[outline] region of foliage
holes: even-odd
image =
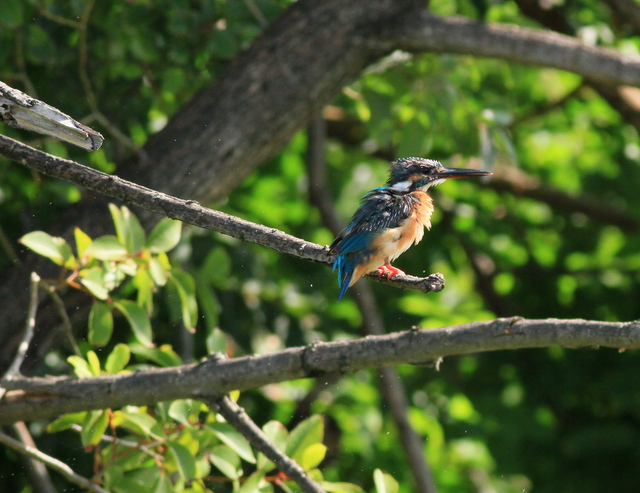
[[[522,172],[564,199],[553,201],[461,180],[435,189],[434,230],[398,260],[398,266],[415,276],[441,271],[448,281],[443,293],[425,295],[372,284],[387,329],[428,328],[504,316],[639,320],[639,237],[636,229],[605,222],[571,206],[576,197],[636,218],[640,212],[636,183],[640,180],[638,132],[594,90],[573,74],[463,56],[428,54],[378,65],[335,100],[326,151],[330,189],[343,220],[354,210],[362,194],[386,180],[388,157],[415,155],[431,157],[452,165]],[[170,258],[165,221],[146,237],[128,210],[112,207],[117,234],[99,242],[76,234],[74,254],[69,242],[41,233],[28,233],[22,242],[60,265],[65,278],[95,297],[82,354],[70,356],[68,348],[58,348],[42,363],[41,374],[68,373],[67,357],[78,377],[199,359],[216,350],[238,355],[360,335],[361,318],[353,299],[335,303],[336,280],[327,269],[211,233],[186,228]],[[411,423],[426,440],[426,452],[440,491],[634,491],[640,462],[637,354],[588,350],[552,349],[466,356],[443,361],[440,372],[421,367],[398,368],[409,393]],[[33,85],[41,98],[100,129],[107,137],[105,149],[90,155],[3,126],[3,133],[109,172],[130,148],[96,121],[92,99],[106,118],[139,146],[262,30],[248,6],[253,2],[269,22],[289,1],[139,2],[96,2],[85,29],[59,21],[83,18],[84,2],[4,0],[0,20],[0,78],[24,90]],[[256,467],[210,428],[221,421],[197,401],[160,404],[153,409],[128,408],[66,417],[49,426],[65,439],[53,439],[36,423],[31,430],[44,448],[89,477],[93,471],[78,445],[89,446],[105,482],[135,485],[153,475],[159,492],[169,483],[195,490],[214,469],[238,487],[240,475],[268,472],[256,453]],[[392,476],[401,492],[411,491],[411,480],[390,415],[380,401],[375,373],[358,372],[321,391],[309,409],[303,398],[313,390],[313,382],[291,382],[242,395],[244,408],[274,438],[302,426],[318,412],[325,416],[323,477],[335,483],[347,479],[369,491],[394,491]],[[308,200],[305,164],[306,135],[302,132],[218,208],[323,245],[333,238]],[[46,229],[81,193],[71,185],[35,176],[14,164],[0,160],[0,225],[11,246],[27,231]],[[638,54],[638,37],[598,1],[564,4],[569,21],[592,42]],[[433,11],[532,26],[513,2],[453,2],[431,1]],[[9,477],[17,459],[5,452],[0,473],[9,490],[19,491],[25,484]],[[308,445],[310,465],[322,455],[318,434]],[[350,123],[360,139],[347,139],[336,123]],[[134,446],[101,441],[105,431]],[[0,261],[6,267],[17,253],[6,247]],[[82,86],[82,74],[88,74],[92,90]],[[90,56],[79,57],[84,42]],[[167,458],[159,467],[153,454]]]

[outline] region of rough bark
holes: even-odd
[[[64,378],[23,378],[0,381],[0,386],[9,390],[0,408],[0,424],[54,417],[64,413],[129,405],[147,405],[175,399],[226,394],[233,390],[247,391],[269,384],[302,378],[313,378],[328,374],[353,372],[358,370],[410,364],[423,364],[441,357],[499,350],[546,347],[554,345],[570,348],[607,347],[622,349],[640,349],[640,322],[606,322],[579,320],[529,320],[515,317],[426,330],[411,330],[353,340],[314,344],[309,346],[292,348],[269,354],[248,356],[225,360],[214,359],[196,364],[142,371],[124,375],[111,375],[80,379]]]

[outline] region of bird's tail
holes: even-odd
[[[340,290],[337,298],[339,302],[343,296],[351,283],[352,278],[354,273],[355,267],[352,262],[348,261],[345,255],[338,255],[333,265],[334,272],[337,268],[338,274],[338,281]]]

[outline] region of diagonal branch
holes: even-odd
[[[569,348],[605,347],[623,349],[640,349],[640,321],[626,322],[605,322],[576,319],[527,320],[516,317],[484,321],[426,330],[411,330],[353,340],[314,344],[306,347],[298,347],[263,355],[246,356],[223,361],[209,360],[196,364],[142,371],[130,374],[101,376],[82,379],[62,378],[24,378],[0,381],[0,385],[9,390],[0,408],[0,424],[54,417],[64,413],[119,407],[126,405],[152,405],[158,402],[204,395],[222,395],[234,390],[246,391],[269,384],[303,378],[313,378],[335,372],[343,373],[403,364],[420,364],[441,357],[490,351],[548,347],[554,345]]]
[[[210,408],[215,409],[224,417],[226,421],[239,431],[250,443],[268,458],[283,472],[296,483],[306,493],[325,493],[321,486],[310,478],[301,466],[278,449],[238,404],[225,395],[218,399],[208,399],[203,397],[199,398],[204,400]]]
[[[53,457],[45,454],[36,448],[31,446],[25,445],[0,431],[0,443],[22,454],[42,462],[51,469],[56,471],[64,477],[70,482],[95,493],[108,493],[107,491],[84,477],[77,474],[66,464]]]
[[[234,216],[200,206],[197,202],[190,200],[182,200],[93,169],[72,161],[64,159],[39,151],[10,138],[0,135],[0,154],[47,175],[67,180],[86,188],[153,212],[197,226],[222,233],[238,239],[268,247],[280,252],[305,260],[309,260],[328,265],[334,260],[327,248],[295,237],[273,228],[247,221]],[[411,276],[395,276],[391,279],[384,279],[374,274],[368,277],[405,289],[416,289],[424,292],[441,291],[444,287],[444,279],[440,273],[423,278]]]

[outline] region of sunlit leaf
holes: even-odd
[[[104,276],[104,270],[100,267],[97,266],[81,272],[81,277],[78,281],[93,294],[97,298],[101,300],[106,300],[109,296],[109,291],[105,283]]]
[[[286,450],[286,454],[297,462],[300,462],[305,451],[308,447],[317,443],[322,443],[322,439],[324,434],[324,422],[322,416],[318,415],[314,415],[298,424],[290,433],[289,439]]]
[[[173,441],[169,443],[170,454],[178,466],[178,470],[183,479],[187,481],[196,476],[196,468],[195,459],[187,447],[176,441]]]
[[[101,260],[116,260],[125,258],[128,253],[126,249],[115,236],[103,236],[96,239],[86,248],[84,253],[87,257],[94,258]]]
[[[78,257],[83,257],[86,250],[92,243],[92,239],[84,232],[80,228],[76,227],[74,230],[74,236],[76,245],[76,249]]]
[[[67,362],[71,364],[74,369],[74,373],[80,378],[90,377],[94,376],[89,364],[86,360],[76,355],[72,355],[67,358]]]
[[[109,410],[104,410],[102,411],[92,411],[88,412],[82,425],[81,438],[83,447],[87,447],[99,443],[108,426],[109,418]]]
[[[112,351],[107,358],[105,365],[105,371],[110,374],[114,374],[120,371],[126,367],[129,362],[130,358],[130,351],[129,347],[125,344],[120,343],[116,344]]]
[[[374,482],[376,489],[376,493],[397,493],[399,490],[399,485],[397,481],[390,475],[384,472],[377,468],[374,472]]]
[[[255,463],[256,461],[250,445],[244,437],[233,427],[230,424],[221,422],[215,422],[208,425],[208,426],[220,440],[230,447],[243,459],[251,463]]]
[[[42,231],[35,231],[22,236],[19,241],[33,251],[38,254],[48,258],[58,265],[63,265],[65,258],[62,248],[59,242],[55,240],[52,236]]]
[[[213,465],[217,468],[227,477],[231,479],[238,479],[242,473],[241,463],[240,458],[236,452],[231,449],[228,445],[217,445],[210,450],[209,459]]]
[[[181,222],[167,218],[163,218],[153,229],[149,235],[145,246],[152,252],[156,253],[169,251],[177,245],[180,239],[182,224]]]

